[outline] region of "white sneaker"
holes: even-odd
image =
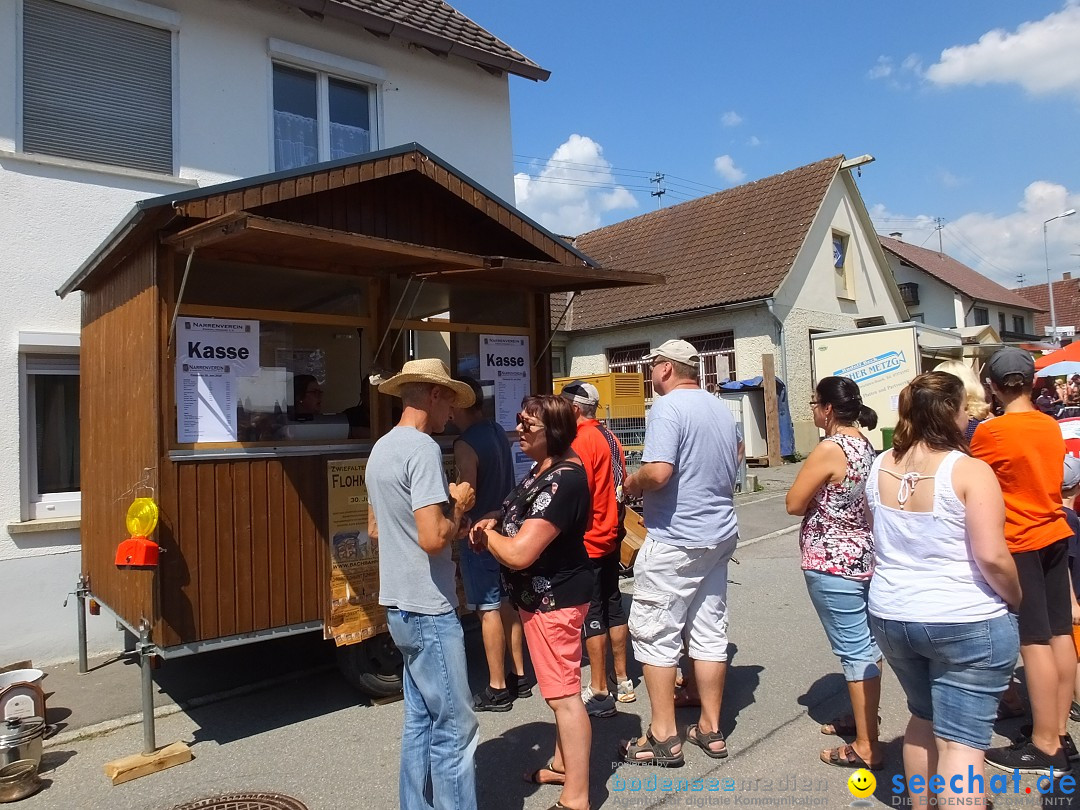
[[[621,680],[616,682],[616,698],[618,702],[625,703],[636,702],[636,696],[631,679]]]
[[[588,701],[594,697],[595,693],[590,684],[582,688],[581,692],[581,696],[583,703],[588,703]]]

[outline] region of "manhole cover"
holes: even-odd
[[[307,810],[306,806],[296,799],[284,795],[273,793],[235,793],[206,798],[175,806],[172,810]]]

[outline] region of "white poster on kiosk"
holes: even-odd
[[[177,322],[176,331],[177,362],[176,375],[177,434],[179,443],[236,441],[238,434],[237,401],[237,378],[257,375],[260,369],[259,346],[259,321],[251,320],[181,317]]]
[[[485,335],[479,335],[480,362],[480,377],[482,382],[490,381],[494,386],[494,399],[495,419],[504,430],[513,431],[516,426],[516,416],[523,398],[531,393],[531,369],[528,336]]]

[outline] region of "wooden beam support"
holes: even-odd
[[[114,786],[191,761],[193,757],[189,747],[185,743],[178,741],[157,750],[152,755],[136,754],[106,763],[103,767],[104,772]]]
[[[782,462],[780,448],[779,413],[775,371],[775,363],[774,356],[770,353],[762,355],[762,372],[764,391],[768,466],[779,466]]]

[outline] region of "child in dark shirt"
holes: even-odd
[[[1062,499],[1065,516],[1072,531],[1068,544],[1070,575],[1073,593],[1072,611],[1073,619],[1072,635],[1079,659],[1080,657],[1080,547],[1080,519],[1075,510],[1075,502],[1080,490],[1080,459],[1068,453],[1064,460],[1064,474],[1062,486]],[[1074,697],[1070,710],[1070,720],[1080,721],[1080,668],[1079,663],[1074,684]]]

